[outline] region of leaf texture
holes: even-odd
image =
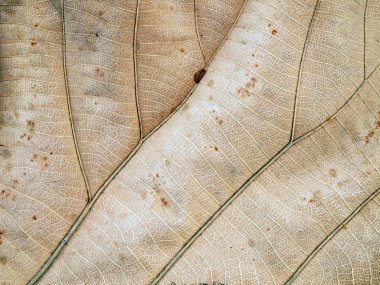
[[[238,0],[181,0],[59,1],[2,1],[0,5],[0,107],[0,284],[371,284],[380,283],[379,244],[380,138],[380,3],[376,0],[304,0]]]

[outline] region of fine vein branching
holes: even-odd
[[[203,225],[189,240],[175,255],[164,268],[157,276],[152,282],[151,285],[157,284],[170,269],[185,252],[197,239],[224,211],[259,175],[271,165],[285,152],[291,147],[301,141],[308,137],[314,133],[318,130],[322,128],[333,118],[354,98],[358,91],[363,85],[367,80],[367,79],[360,84],[360,85],[356,90],[350,97],[345,104],[340,107],[330,118],[308,132],[296,139],[291,141],[291,140],[265,164],[257,171],[235,192]],[[380,66],[378,66],[371,74],[368,78],[372,77],[371,76]]]

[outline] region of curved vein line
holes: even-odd
[[[186,97],[169,116],[158,125],[147,135],[143,137],[127,157],[109,177],[103,184],[96,193],[94,197],[90,200],[66,235],[45,263],[27,284],[28,285],[32,285],[36,283],[53,263],[63,248],[68,242],[89,212],[99,197],[113,180],[135,155],[146,140],[162,127],[172,116],[177,113],[192,95],[198,84],[195,84]],[[245,182],[225,203],[202,227],[194,235],[182,249],[173,258],[170,262],[158,276],[152,284],[156,284],[161,279],[168,269],[166,269],[172,262],[175,259],[173,264],[194,241],[208,226],[210,219],[215,220],[216,218],[247,186],[253,180],[281,155],[285,151],[293,144],[314,132],[320,127],[321,127],[328,121],[326,121],[310,131],[292,142],[287,144],[264,165]],[[245,1],[235,21],[219,47],[207,63],[205,69],[212,61],[212,60],[224,44],[230,35],[247,3],[247,0]],[[378,65],[371,74],[366,78],[368,79],[379,67]],[[341,108],[337,110],[333,116],[341,110],[346,104],[344,104]],[[356,94],[357,90],[356,90],[346,103]],[[364,80],[358,89],[366,82]],[[139,4],[141,0],[137,0]],[[181,252],[183,248],[185,250]]]
[[[309,255],[301,264],[297,269],[289,278],[285,283],[287,285],[292,283],[309,263],[320,250],[343,228],[345,228],[348,223],[370,202],[379,194],[380,194],[380,188],[379,188],[375,191],[362,202],[350,215],[339,224],[337,226],[326,238],[319,243],[319,244]]]
[[[71,101],[69,89],[67,73],[66,58],[66,40],[64,10],[64,0],[63,0],[61,4],[62,4],[62,13],[61,17],[62,25],[62,51],[63,55],[62,58],[63,64],[64,80],[67,103],[67,104],[71,130],[75,148],[76,155],[79,163],[80,169],[81,172],[84,180],[86,189],[88,201],[92,200],[91,199],[88,180],[87,179],[84,169],[82,161],[79,150],[78,142],[76,137],[74,124],[72,112],[71,107]]]
[[[207,220],[203,225],[188,241],[173,257],[163,269],[157,276],[149,285],[156,285],[165,275],[178,260],[187,250],[224,211],[257,177],[271,165],[284,153],[291,147],[304,139],[309,137],[318,130],[324,127],[328,123],[330,119],[334,117],[353,99],[365,82],[367,82],[373,73],[379,69],[380,65],[378,65],[365,81],[362,82],[356,90],[350,97],[345,104],[342,105],[331,117],[308,132],[294,140],[289,142],[281,149],[266,163],[249,178],[242,185],[234,194],[230,196],[224,204]],[[380,189],[376,191],[376,192],[380,192]]]
[[[140,0],[137,0],[135,14],[136,12],[134,29],[133,44],[133,61],[134,67],[133,65],[134,73],[134,83],[135,101],[137,113],[139,128],[139,141],[140,143],[143,135],[141,112],[138,93],[138,85],[137,73],[138,75],[137,68],[137,36],[138,20],[140,5]]]
[[[316,14],[316,12],[319,6],[320,0],[317,0],[314,9],[309,25],[306,36],[303,48],[300,62],[298,72],[296,88],[293,111],[292,124],[290,135],[290,142],[294,141],[294,134],[296,122],[296,116],[298,101],[298,95],[300,87],[301,75],[303,68],[303,66],[307,44],[309,40],[312,26],[314,22]]]
[[[207,62],[203,47],[201,41],[198,27],[198,23],[197,8],[196,0],[194,0],[194,12],[195,30],[199,46],[200,49],[203,57],[204,63],[207,64]]]

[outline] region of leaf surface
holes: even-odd
[[[346,1],[295,0],[230,1],[224,0],[168,1],[66,1],[4,1],[0,8],[1,119],[0,280],[6,284],[147,284],[285,284],[376,284],[379,280],[379,224],[380,154],[379,150],[380,120],[380,6],[377,0]]]

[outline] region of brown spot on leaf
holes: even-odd
[[[224,123],[222,122],[224,122],[222,118],[217,117],[215,118],[216,122],[220,125]]]
[[[27,120],[27,126],[31,128],[34,128],[35,127],[35,123],[34,120]]]
[[[329,170],[329,172],[330,176],[335,177],[337,176],[337,171],[336,170],[332,168],[332,169]]]
[[[217,146],[215,146],[214,149],[216,151],[218,151],[219,150]]]
[[[272,35],[276,35],[278,33],[277,30],[273,29],[271,33]]]
[[[311,204],[318,203],[318,205],[321,201],[321,193],[318,189],[317,191],[313,193],[312,197],[309,199],[309,203]]]
[[[185,53],[185,49],[182,47],[178,50],[182,53]]]
[[[199,83],[203,77],[206,72],[206,70],[202,68],[203,69],[199,69],[194,75],[194,81],[197,83]]]
[[[36,221],[37,220],[37,216],[35,215],[33,215],[32,218],[33,221]]]
[[[33,38],[31,41],[31,46],[33,46],[37,45],[37,41]]]
[[[15,188],[19,185],[19,181],[15,179],[14,179],[11,184],[12,189],[13,188]]]
[[[104,13],[104,11],[100,10],[98,13],[98,15],[99,17],[103,15]]]
[[[5,265],[7,262],[7,258],[3,256],[1,257],[0,258],[0,264]]]
[[[95,71],[95,76],[100,77],[104,76],[104,70],[103,72],[100,68],[96,68]]]
[[[1,199],[5,199],[9,197],[10,196],[10,192],[8,190],[4,189],[3,188],[0,192],[0,197]]]
[[[250,88],[251,88],[255,87],[257,79],[256,81],[256,78],[252,77],[250,81],[246,83],[245,87],[249,89]]]
[[[160,200],[162,204],[164,207],[168,207],[169,202],[163,197],[161,197]]]
[[[39,23],[35,23],[34,26],[34,27],[38,27],[39,25]]]

